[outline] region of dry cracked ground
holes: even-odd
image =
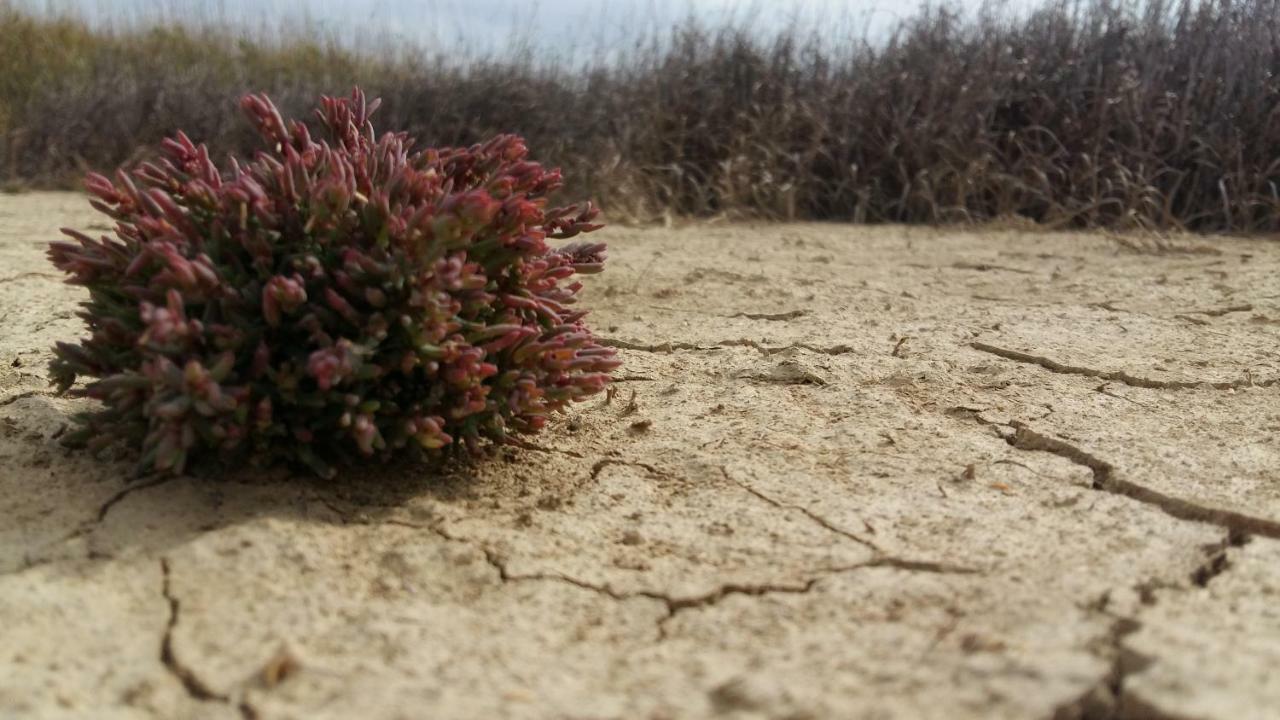
[[[579,405],[529,445],[505,448],[487,463],[435,473],[420,467],[359,470],[330,485],[284,475],[132,482],[126,461],[108,465],[62,449],[56,440],[78,403],[51,395],[44,371],[51,343],[80,335],[76,289],[60,284],[42,255],[57,226],[98,223],[78,195],[0,197],[0,715],[9,718],[1173,718],[1274,718],[1280,703],[1280,329],[1280,245],[1273,240],[1181,239],[811,225],[715,225],[606,231],[612,264],[587,290],[595,327],[626,359],[614,394]]]

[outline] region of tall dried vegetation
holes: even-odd
[[[1280,8],[1279,0],[1215,0],[1208,2],[1080,0],[1054,3],[1017,21],[992,10],[966,20],[950,9],[925,9],[902,22],[886,42],[836,41],[786,27],[775,32],[685,25],[662,37],[638,38],[617,57],[578,67],[528,55],[464,60],[410,51],[359,53],[305,39],[265,43],[214,30],[171,27],[111,32],[95,31],[74,20],[39,20],[9,8],[0,14],[0,178],[56,185],[88,168],[110,170],[180,127],[209,141],[215,155],[245,152],[253,145],[229,99],[249,90],[270,92],[286,113],[299,113],[317,95],[359,84],[387,101],[381,121],[437,145],[464,146],[500,132],[520,133],[547,159],[563,167],[575,194],[595,197],[615,216],[743,214],[776,218],[903,222],[976,221],[1018,215],[1052,226],[1186,229],[1202,231],[1274,232],[1280,224]]]

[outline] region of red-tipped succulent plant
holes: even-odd
[[[98,450],[121,441],[141,451],[140,470],[173,474],[202,461],[300,464],[328,477],[339,463],[361,457],[383,459],[410,447],[435,455],[541,429],[549,413],[603,389],[619,361],[595,340],[573,305],[581,286],[572,276],[601,271],[605,245],[577,242],[554,249],[546,242],[598,229],[592,204],[547,208],[547,196],[562,183],[559,173],[529,161],[522,139],[508,134],[466,149],[414,149],[403,132],[375,136],[369,117],[377,106],[356,89],[349,99],[324,98],[317,112],[322,138],[297,121],[286,122],[265,95],[250,95],[240,103],[267,145],[250,163],[230,160],[228,173],[216,168],[205,148],[180,133],[162,144],[165,158],[108,178],[94,174],[86,180],[93,206],[116,221],[115,237],[94,238],[64,229],[75,242],[52,243],[51,261],[90,293],[81,313],[92,334],[77,344],[58,343],[51,366],[53,381],[64,391],[101,401],[102,407],[78,416],[79,428],[67,438]]]

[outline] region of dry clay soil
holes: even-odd
[[[42,254],[59,225],[105,229],[78,195],[38,194],[0,198],[0,716],[7,718],[1120,718],[1276,718],[1280,695],[1280,242],[1189,237],[1172,241],[1012,230],[955,231],[827,225],[712,225],[603,231],[612,259],[585,293],[594,327],[626,360],[613,393],[574,407],[547,432],[475,466],[362,468],[327,484],[284,474],[132,481],[128,459],[106,463],[62,448],[56,439],[81,402],[53,396],[45,374],[51,343],[81,336],[77,289],[61,284]]]

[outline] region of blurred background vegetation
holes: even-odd
[[[1022,14],[926,5],[875,34],[835,36],[798,23],[762,27],[688,19],[666,30],[643,30],[588,57],[551,53],[525,42],[482,54],[396,41],[351,43],[301,25],[277,33],[248,32],[223,24],[160,20],[110,27],[67,12],[38,12],[0,0],[0,179],[10,187],[68,187],[88,169],[104,171],[144,158],[161,138],[181,129],[219,155],[252,153],[254,140],[235,102],[244,91],[267,91],[288,115],[299,116],[322,94],[344,94],[356,83],[385,102],[375,119],[380,130],[406,130],[429,145],[470,144],[502,131],[523,134],[539,160],[563,167],[573,196],[592,196],[615,219],[649,220],[666,215],[754,217],[872,222],[976,222],[1018,216],[1053,227],[1149,228],[1275,233],[1280,218],[1280,0],[1059,0]],[[567,27],[560,43],[587,42]]]

